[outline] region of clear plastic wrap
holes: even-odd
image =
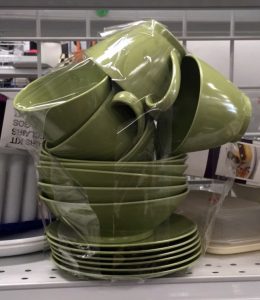
[[[249,99],[229,81],[203,61],[187,52],[180,42],[170,33],[164,25],[154,20],[147,20],[110,29],[102,34],[104,39],[86,50],[82,61],[75,61],[57,69],[28,85],[15,98],[14,105],[36,129],[42,133],[44,141],[40,150],[34,155],[37,166],[40,203],[44,203],[55,219],[45,230],[51,249],[54,262],[62,269],[76,275],[104,279],[141,279],[163,276],[185,269],[194,263],[202,253],[208,238],[208,233],[212,227],[213,217],[209,218],[206,231],[201,235],[196,223],[185,216],[176,212],[189,193],[189,186],[185,172],[187,153],[214,147],[239,140],[247,128],[251,113],[251,105]],[[228,181],[221,192],[220,200],[212,209],[213,216],[221,205],[230,185]]]

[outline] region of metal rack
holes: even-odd
[[[123,299],[119,297],[124,296],[124,299],[149,299],[153,300],[162,299],[224,299],[248,299],[250,298],[259,299],[260,291],[260,252],[254,252],[246,254],[221,256],[207,255],[203,256],[194,266],[184,272],[163,278],[144,280],[107,282],[89,279],[89,280],[73,277],[57,269],[51,260],[49,252],[7,258],[0,259],[0,295],[5,300],[4,296],[14,299],[21,299],[36,298],[40,300],[49,297],[53,298],[61,295],[64,300],[74,297],[79,300],[89,298],[97,300],[104,299]]]
[[[191,21],[198,24],[201,22],[197,16],[192,20],[190,10],[166,11],[160,10],[156,15],[156,11],[132,11],[126,14],[126,11],[112,12],[110,16],[101,19],[97,17],[93,11],[79,11],[69,14],[64,12],[63,20],[69,17],[70,21],[74,21],[78,20],[84,29],[80,36],[67,36],[66,31],[60,33],[56,36],[46,36],[44,29],[45,21],[61,21],[62,17],[53,13],[47,18],[48,12],[42,11],[27,11],[24,17],[21,13],[9,17],[8,21],[22,20],[26,17],[31,23],[33,35],[29,36],[7,36],[3,27],[0,32],[0,41],[14,41],[18,42],[25,41],[37,41],[39,52],[37,58],[37,69],[34,73],[38,76],[42,75],[40,46],[42,42],[59,41],[76,41],[74,40],[86,41],[97,40],[101,38],[96,36],[91,36],[92,27],[95,22],[105,22],[109,25],[117,24],[121,19],[127,22],[136,21],[145,18],[149,15],[174,28],[170,28],[178,38],[186,46],[188,41],[229,41],[230,45],[230,54],[229,79],[233,81],[234,75],[234,46],[236,41],[251,40],[260,40],[259,32],[252,34],[239,34],[236,29],[238,10],[232,10],[218,11],[217,16],[222,17],[222,21],[226,24],[224,32],[218,32],[213,34],[209,31],[202,34],[189,32],[189,24]],[[203,22],[214,23],[216,16],[210,14]],[[257,16],[257,12],[254,12],[254,24],[260,24],[260,20]],[[5,10],[0,15],[4,20],[10,15],[4,16]],[[6,73],[0,69],[0,77]],[[32,75],[25,71],[24,76]],[[241,86],[241,88],[250,88],[247,86]],[[16,32],[15,23],[14,24],[14,32]],[[204,10],[204,17],[207,15]],[[16,76],[21,76],[21,72]],[[213,21],[209,20],[212,16]],[[252,88],[260,88],[258,87],[249,87]]]

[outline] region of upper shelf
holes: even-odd
[[[110,9],[202,9],[215,8],[219,9],[236,8],[260,8],[260,2],[257,0],[231,0],[233,1],[217,0],[204,1],[198,0],[163,0],[159,1],[155,0],[141,0],[143,1],[135,0],[128,1],[116,0],[111,1],[101,0],[87,0],[89,1],[81,0],[68,1],[60,0],[40,0],[36,1],[32,0],[23,0],[25,1],[15,0],[4,1],[0,0],[0,8],[3,9],[50,9],[101,9],[105,8]]]

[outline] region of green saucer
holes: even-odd
[[[176,214],[172,214],[172,216],[155,229],[152,235],[146,239],[137,242],[120,244],[116,244],[100,243],[100,244],[88,242],[86,237],[85,241],[77,232],[67,225],[58,221],[51,223],[46,229],[46,234],[51,238],[60,242],[80,247],[87,247],[100,248],[104,247],[108,249],[131,248],[138,247],[139,250],[142,247],[153,246],[157,244],[164,244],[174,242],[191,234],[197,230],[197,225],[192,222],[192,221],[181,215]],[[93,229],[89,228],[89,232],[94,232],[94,227]],[[102,242],[102,237],[100,237],[100,238]]]
[[[110,271],[100,270],[96,272],[92,269],[87,270],[82,268],[76,267],[70,264],[64,263],[63,261],[59,260],[53,256],[52,257],[53,260],[58,267],[74,275],[85,276],[94,278],[99,279],[107,279],[105,280],[114,279],[118,280],[137,279],[146,279],[156,277],[160,277],[168,275],[187,268],[199,258],[201,254],[201,251],[197,251],[197,253],[185,259],[175,263],[163,266],[162,268],[157,270],[154,268],[144,271],[140,269],[135,269],[132,273],[129,271],[124,271],[116,272],[110,269],[108,270]]]
[[[120,269],[126,267],[130,266],[134,268],[142,268],[154,266],[158,265],[162,265],[165,263],[169,263],[173,260],[180,259],[183,257],[193,253],[198,250],[201,249],[201,245],[200,241],[197,241],[194,246],[187,250],[184,250],[177,254],[173,254],[169,256],[164,258],[145,260],[146,261],[130,262],[89,262],[87,258],[88,257],[83,257],[80,259],[73,256],[72,257],[70,253],[58,250],[55,249],[51,247],[51,252],[52,250],[53,255],[60,259],[61,259],[68,263],[75,264],[79,266],[86,267],[115,268],[119,267]]]
[[[147,254],[137,251],[137,253],[129,254],[121,254],[114,250],[112,254],[105,254],[101,251],[98,253],[93,254],[85,251],[80,253],[73,251],[73,248],[64,249],[65,247],[56,246],[49,240],[51,248],[57,251],[64,252],[68,254],[75,259],[86,260],[91,264],[92,262],[100,264],[101,263],[122,263],[145,261],[153,259],[157,259],[174,255],[179,253],[190,249],[196,246],[200,241],[200,237],[198,234],[193,236],[188,240],[182,243],[178,244],[176,248],[164,247],[168,249],[162,251],[155,254],[152,252]],[[99,253],[103,253],[100,256]]]
[[[169,244],[161,245],[157,244],[147,249],[140,248],[115,248],[107,250],[107,248],[102,248],[80,247],[76,247],[75,249],[73,245],[65,245],[53,240],[47,236],[47,240],[48,240],[50,244],[55,246],[66,251],[69,251],[75,254],[91,256],[108,256],[113,257],[116,255],[121,255],[129,257],[134,257],[138,256],[142,257],[147,254],[154,254],[161,253],[167,251],[174,250],[178,249],[184,245],[186,245],[195,240],[199,238],[198,231],[189,236],[179,240],[173,244]],[[133,249],[135,250],[128,250]]]

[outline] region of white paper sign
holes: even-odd
[[[38,148],[41,144],[42,140],[42,136],[32,128],[28,121],[27,123],[21,113],[14,109],[12,99],[9,98],[6,103],[5,113],[3,123],[0,141],[0,147],[11,147],[15,148],[22,149]]]

